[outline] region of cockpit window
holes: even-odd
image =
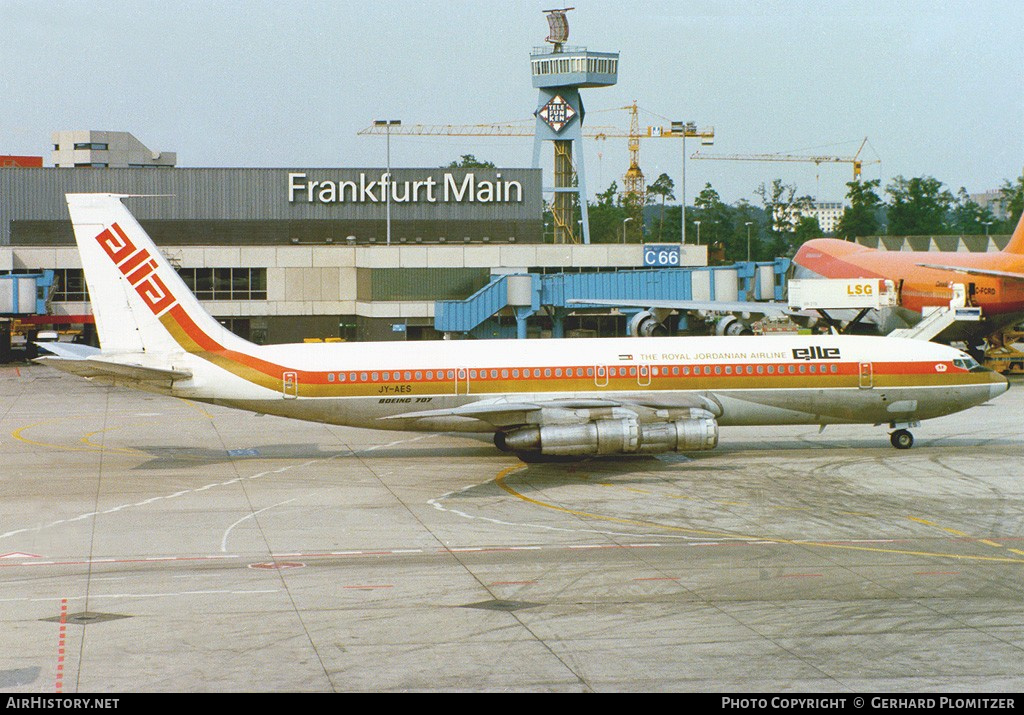
[[[968,355],[961,355],[963,356],[952,361],[954,366],[970,372],[981,372],[985,371],[985,368],[979,364],[976,360]]]

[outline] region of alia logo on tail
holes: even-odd
[[[146,249],[138,250],[118,224],[115,223],[95,237],[99,244],[157,318],[178,302],[155,271],[158,265]]]

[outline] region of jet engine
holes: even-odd
[[[719,319],[715,326],[715,334],[721,336],[753,335],[753,331],[749,325],[735,315],[726,315]]]
[[[654,312],[647,310],[643,310],[633,315],[629,322],[628,329],[630,335],[636,337],[648,337],[667,334],[667,329],[662,322],[664,318],[660,318]]]
[[[527,454],[560,455],[650,454],[672,451],[694,451],[714,449],[718,440],[718,425],[713,416],[704,410],[691,410],[691,418],[643,424],[632,418],[597,420],[581,424],[563,425],[538,425],[522,427],[496,434],[495,441],[499,448]]]

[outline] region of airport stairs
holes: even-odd
[[[897,329],[888,334],[892,337],[901,337],[932,341],[957,322],[966,321],[978,322],[982,319],[981,308],[970,306],[950,307],[942,306],[933,308],[930,312],[926,312],[924,317],[919,323],[909,328]]]
[[[912,327],[894,330],[889,335],[893,337],[900,337],[932,341],[958,322],[976,322],[982,320],[982,312],[980,307],[966,306],[966,291],[962,284],[953,285],[954,294],[949,306],[926,307],[922,312],[923,319]]]

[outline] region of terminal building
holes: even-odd
[[[64,196],[68,193],[97,192],[133,195],[123,200],[211,313],[239,335],[259,343],[295,342],[306,339],[409,340],[446,337],[434,327],[436,301],[464,299],[507,274],[592,273],[644,268],[644,246],[637,244],[546,244],[540,168],[395,169],[368,168],[107,168],[0,168],[0,274],[55,272],[47,316],[36,316],[37,322],[92,331],[91,311]],[[554,334],[626,334],[625,316],[571,316]],[[678,246],[678,266],[706,266],[706,246]],[[529,318],[529,338],[551,334],[551,322],[542,310]],[[85,143],[103,145],[98,132],[90,132]],[[107,148],[71,149],[75,152],[111,151]]]

